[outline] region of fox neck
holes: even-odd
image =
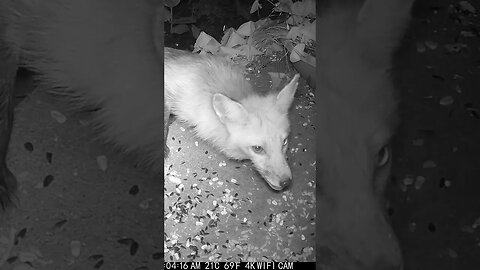
[[[232,139],[232,137],[226,125],[220,121],[220,120],[217,116],[213,111],[213,109],[209,109],[208,112],[203,113],[198,112],[196,119],[191,119],[191,122],[194,126],[195,132],[197,136],[211,143],[211,144],[230,158],[240,160],[248,158],[238,145]]]
[[[216,147],[228,157],[232,159],[241,160],[248,159],[250,158],[243,150],[240,144],[233,139],[233,137],[225,124],[218,120],[221,126],[222,131],[218,132],[218,128],[215,138],[213,139]]]

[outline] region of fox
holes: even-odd
[[[194,127],[195,134],[204,140],[209,142],[231,159],[240,160],[251,160],[255,168],[273,190],[279,191],[289,186],[292,180],[292,174],[286,158],[290,128],[288,116],[289,109],[294,99],[300,75],[296,74],[279,92],[269,92],[265,94],[260,94],[254,90],[243,74],[243,68],[222,58],[209,55],[201,55],[166,47],[164,53],[165,103],[165,142],[167,141],[168,125],[168,120],[171,114],[175,115],[179,120],[185,122]]]
[[[33,71],[41,89],[45,89],[61,96],[72,105],[72,110],[94,109],[91,126],[97,131],[98,138],[112,145],[123,153],[136,157],[135,162],[151,169],[157,176],[163,171],[163,130],[161,126],[163,119],[162,101],[163,97],[163,52],[159,46],[159,10],[163,7],[161,2],[149,0],[130,1],[126,0],[97,0],[75,1],[54,0],[50,1],[30,0],[0,0],[0,204],[4,209],[16,202],[17,180],[7,165],[7,152],[14,119],[13,96],[17,68],[21,67]]]
[[[259,172],[274,190],[280,190],[289,185],[293,176],[286,160],[287,139],[289,131],[288,113],[298,82],[298,75],[280,92],[263,96],[255,93],[243,75],[241,68],[212,56],[202,56],[163,47],[160,41],[163,5],[155,0],[76,0],[72,1],[60,0],[43,1],[39,0],[0,0],[0,206],[5,209],[14,202],[17,183],[15,176],[7,166],[7,154],[14,118],[13,95],[17,69],[22,67],[34,72],[41,88],[62,96],[71,104],[73,110],[95,108],[91,125],[98,132],[98,137],[126,154],[132,153],[137,162],[159,175],[163,168],[165,153],[168,116],[172,113],[194,126],[199,136],[215,145],[229,157],[237,159],[251,159]],[[160,102],[165,98],[163,111]],[[159,124],[165,120],[164,130]]]
[[[317,35],[321,37],[316,53],[318,67],[317,94],[317,132],[316,136],[318,169],[316,182],[317,214],[316,234],[317,240],[316,250],[317,270],[370,270],[403,269],[403,257],[399,242],[395,235],[386,213],[385,188],[390,179],[392,163],[392,150],[390,142],[400,120],[398,114],[398,97],[392,76],[393,56],[409,24],[413,0],[341,0],[323,1],[317,23]]]

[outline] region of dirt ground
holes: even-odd
[[[95,133],[88,124],[89,112],[71,113],[65,101],[40,90],[32,91],[34,84],[31,77],[20,74],[17,84],[16,120],[9,152],[9,165],[19,181],[18,206],[3,215],[0,227],[0,241],[1,269],[160,269],[164,253],[166,259],[203,260],[285,260],[314,261],[315,195],[315,160],[313,135],[314,97],[311,89],[301,83],[292,110],[292,134],[290,138],[289,159],[295,182],[287,192],[274,192],[257,174],[248,163],[228,160],[204,142],[193,137],[189,128],[176,122],[170,128],[169,143],[171,150],[170,158],[166,160],[165,209],[161,200],[162,188],[159,178],[132,166],[133,162],[95,139]],[[164,248],[161,247],[163,225],[165,225]],[[267,83],[260,79],[255,85]],[[163,224],[162,211],[166,220]]]
[[[391,202],[391,216],[404,253],[406,270],[434,269],[438,270],[457,269],[480,269],[480,196],[480,144],[478,139],[480,132],[480,120],[478,108],[480,97],[480,55],[478,1],[442,1],[417,1],[414,11],[415,19],[407,36],[405,45],[401,50],[397,58],[398,69],[396,75],[399,84],[403,122],[394,141],[394,153],[393,182],[387,196]],[[472,13],[468,3],[473,4],[476,8]]]
[[[133,161],[128,158],[123,158],[111,148],[94,139],[94,133],[86,123],[90,118],[87,112],[76,114],[68,112],[68,104],[44,91],[35,91],[25,97],[34,87],[30,76],[20,76],[17,85],[17,99],[23,101],[16,107],[15,124],[11,141],[8,161],[11,169],[17,177],[19,184],[17,207],[2,215],[0,226],[0,269],[57,269],[61,270],[68,269],[160,269],[163,257],[162,236],[163,216],[162,189],[160,176],[154,176],[132,166]]]

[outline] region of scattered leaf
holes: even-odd
[[[403,179],[403,183],[405,186],[409,186],[413,184],[414,182],[414,178],[411,176],[407,176]]]
[[[158,260],[164,257],[164,253],[162,252],[157,252],[152,254],[152,259],[154,260]]]
[[[302,60],[304,52],[305,46],[305,44],[304,43],[300,43],[296,45],[295,46],[291,52],[290,57],[290,61],[293,63],[297,62],[301,60]]]
[[[52,110],[50,113],[52,118],[56,120],[58,123],[62,124],[66,122],[66,116],[65,116],[61,113],[55,110]]]
[[[435,168],[437,166],[435,162],[431,160],[428,160],[423,163],[423,168],[427,169],[431,168]]]
[[[29,262],[29,263],[33,263],[38,257],[34,252],[28,252],[22,251],[18,253],[18,257],[19,261],[26,263]]]
[[[51,152],[46,152],[46,158],[48,163],[50,164],[52,163],[53,155]]]
[[[27,230],[27,228],[24,228],[22,229],[18,232],[15,234],[14,244],[17,245],[19,240],[23,239],[25,237]]]
[[[139,206],[140,208],[145,210],[149,208],[150,204],[150,202],[153,200],[150,198],[148,198],[146,199],[141,202],[140,202]]]
[[[104,256],[100,254],[92,254],[94,255],[90,255],[88,258],[88,260],[95,261],[101,259],[103,259]]]
[[[448,249],[448,253],[451,258],[455,259],[459,256],[458,255],[456,251],[452,249]]]
[[[56,228],[60,228],[68,222],[66,221],[68,220],[64,219],[62,220],[61,220],[55,223],[54,226]]]
[[[480,227],[480,217],[478,217],[474,222],[472,225],[472,227],[473,229],[477,229],[477,227]]]
[[[433,41],[425,41],[424,43],[426,47],[430,49],[430,50],[434,50],[438,48],[438,43],[437,43]]]
[[[251,36],[252,34],[255,30],[255,24],[253,21],[250,21],[243,23],[236,31],[239,35],[247,37]]]
[[[104,261],[103,259],[99,261],[92,267],[95,269],[101,269],[99,268],[103,265]]]
[[[262,5],[258,3],[260,2],[257,0],[255,0],[252,5],[250,10],[250,14],[251,14],[257,11],[262,8]]]
[[[453,44],[448,44],[444,45],[444,46],[449,53],[458,53],[462,51],[462,49],[467,47],[467,45],[462,43],[455,43]]]
[[[138,194],[139,190],[139,189],[138,185],[134,185],[130,188],[129,193],[130,195],[134,195]]]
[[[177,185],[180,184],[181,184],[181,179],[175,176],[171,175],[169,175],[168,178],[169,181]]]
[[[440,103],[440,105],[444,106],[448,106],[452,104],[453,104],[454,100],[455,99],[451,96],[446,96],[442,98],[439,103]]]
[[[422,176],[417,176],[415,180],[415,189],[419,190],[422,187],[426,180],[426,178]]]
[[[426,47],[424,43],[418,42],[417,41],[416,48],[417,52],[422,53],[426,51]]]
[[[80,241],[74,240],[70,242],[70,248],[72,256],[76,257],[80,256],[82,245]]]
[[[232,31],[225,45],[225,47],[232,48],[238,45],[242,45],[246,44],[246,41],[244,37],[240,35],[237,31]]]
[[[34,270],[37,268],[34,268],[28,264],[23,262],[21,263],[17,264],[11,269],[14,270]]]
[[[414,139],[412,143],[413,146],[423,146],[424,144],[424,140],[422,139]]]
[[[106,156],[104,155],[99,155],[101,156],[97,156],[97,162],[98,166],[101,170],[105,172],[107,170],[108,166],[108,161]]]
[[[30,152],[33,152],[34,148],[33,144],[29,142],[26,142],[24,145],[25,149]]]
[[[44,178],[43,183],[43,187],[47,187],[52,183],[54,179],[53,175],[48,175]]]
[[[138,242],[135,241],[134,240],[130,246],[130,255],[133,256],[137,253],[139,246]]]
[[[179,25],[174,25],[172,28],[171,32],[175,34],[182,34],[190,31],[189,27],[187,26],[189,25],[183,24],[177,24]]]
[[[461,1],[460,0],[459,5],[461,9],[461,10],[470,12],[471,13],[476,13],[476,9],[472,4],[467,1]]]

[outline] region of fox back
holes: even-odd
[[[250,159],[258,171],[271,187],[276,190],[281,190],[289,184],[292,178],[291,171],[286,160],[286,152],[290,127],[288,117],[288,111],[298,84],[298,75],[278,93],[269,93],[262,95],[253,90],[243,74],[242,68],[218,57],[194,54],[165,47],[165,105],[168,111],[175,115],[179,119],[193,126],[199,137],[210,142],[229,157],[237,160]]]

